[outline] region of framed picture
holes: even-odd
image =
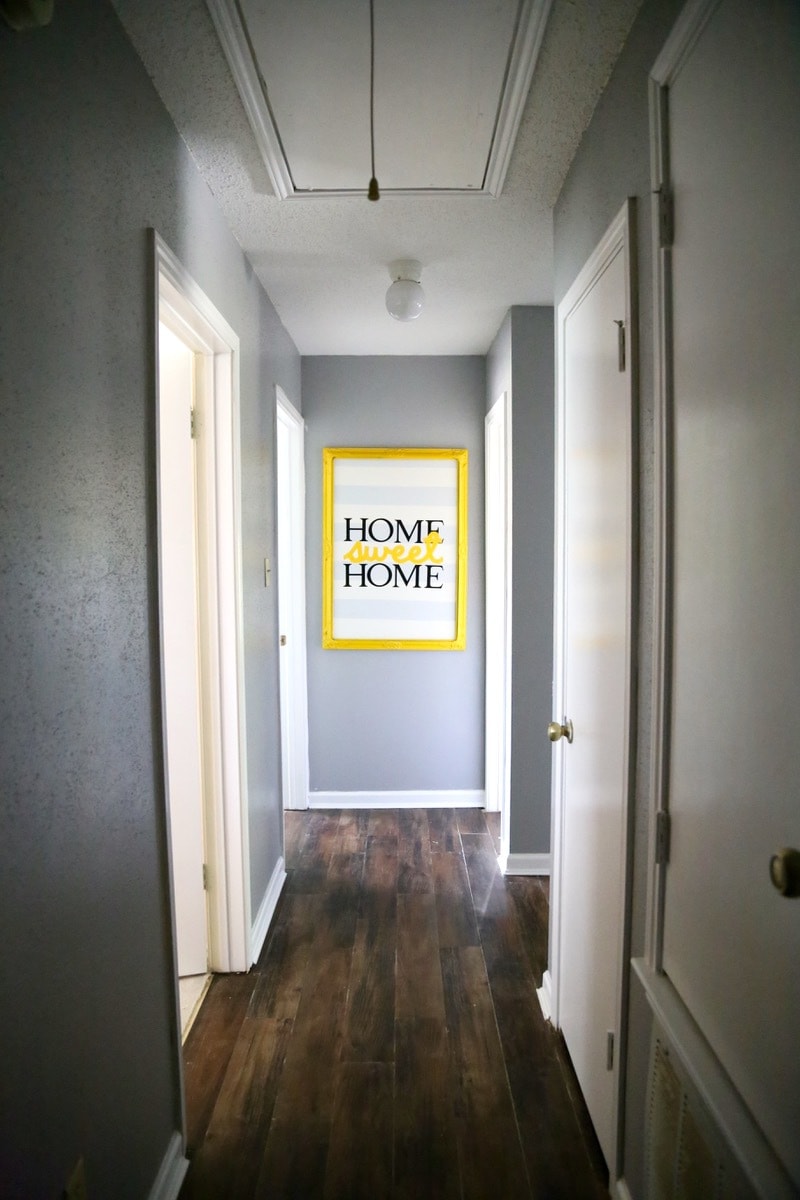
[[[467,528],[467,449],[357,448],[324,448],[323,453],[323,647],[333,649],[389,649],[422,650],[463,649],[466,643]]]

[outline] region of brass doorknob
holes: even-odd
[[[556,722],[549,723],[547,730],[548,737],[553,743],[564,737],[570,745],[573,741],[574,732],[572,721],[565,718],[563,724]]]
[[[800,849],[785,847],[778,851],[772,856],[769,867],[770,877],[774,887],[785,897],[800,897]]]

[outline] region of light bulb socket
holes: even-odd
[[[369,201],[378,201],[380,197],[379,187],[377,179],[373,176],[369,182],[367,197]]]

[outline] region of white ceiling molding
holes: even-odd
[[[519,23],[512,49],[510,63],[486,174],[484,192],[493,196],[500,196],[516,139],[550,11],[552,0],[522,0]]]
[[[318,187],[300,187],[296,185],[269,97],[269,80],[265,78],[239,0],[207,0],[208,7],[276,196],[282,199],[301,198],[362,197],[366,189],[366,176],[364,188]],[[513,32],[506,57],[504,79],[496,81],[497,113],[487,158],[481,162],[482,185],[402,187],[381,185],[381,193],[402,196],[437,195],[500,195],[515,142],[553,0],[518,0]],[[463,124],[468,126],[470,114],[464,113]],[[473,48],[466,44],[465,55]],[[452,44],[446,49],[452,54]]]
[[[245,29],[235,0],[207,0],[208,7],[267,170],[276,195],[283,200],[294,194],[294,186],[266,99],[266,86],[259,74]]]

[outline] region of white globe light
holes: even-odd
[[[386,309],[393,318],[400,321],[410,321],[416,319],[421,313],[424,303],[424,292],[420,284],[421,264],[415,260],[398,260],[390,264],[389,271],[393,281],[386,293]]]
[[[421,313],[424,302],[424,292],[420,284],[411,280],[398,279],[390,286],[386,294],[386,307],[392,317],[400,321],[410,321],[416,319]]]

